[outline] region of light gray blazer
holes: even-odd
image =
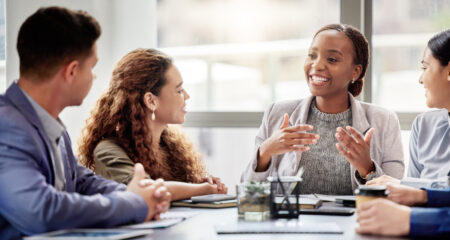
[[[398,119],[395,113],[374,105],[358,101],[349,93],[352,113],[352,121],[353,127],[362,133],[366,133],[371,127],[376,128],[371,140],[370,152],[371,158],[375,165],[377,177],[385,174],[400,179],[404,176],[404,163],[400,127]],[[263,118],[258,134],[255,139],[255,148],[253,158],[249,163],[246,169],[241,176],[241,182],[254,181],[263,181],[275,171],[277,171],[279,176],[291,176],[296,174],[300,164],[302,152],[290,152],[283,154],[272,156],[269,168],[263,172],[255,172],[257,164],[257,156],[260,145],[278,129],[285,113],[289,114],[290,118],[290,126],[306,123],[313,95],[304,99],[283,101],[272,104],[265,112]],[[355,189],[359,185],[365,182],[359,175],[351,164],[352,188]]]

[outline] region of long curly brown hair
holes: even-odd
[[[111,138],[122,147],[133,162],[143,164],[146,171],[153,178],[161,178],[165,180],[197,183],[201,181],[206,172],[199,155],[181,131],[173,126],[168,126],[161,135],[160,146],[161,151],[152,149],[151,131],[146,123],[148,111],[142,97],[146,92],[150,92],[158,96],[162,87],[166,84],[165,73],[172,63],[171,59],[163,53],[153,49],[137,49],[124,56],[118,63],[113,72],[109,88],[100,98],[86,123],[79,144],[79,159],[82,164],[95,171],[94,150],[98,143],[104,139]]]

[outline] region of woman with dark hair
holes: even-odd
[[[450,29],[437,34],[430,39],[424,53],[422,64],[423,74],[419,80],[420,84],[424,84],[427,107],[439,109],[424,113],[416,117],[412,125],[409,150],[410,156],[407,178],[402,180],[394,179],[388,176],[382,176],[367,183],[369,185],[384,185],[388,183],[399,183],[419,187],[438,187],[447,186],[447,175],[450,171],[450,121],[449,117],[450,107],[450,77],[448,69],[450,57]]]
[[[198,153],[194,149],[192,145],[178,129],[168,124],[180,124],[184,122],[186,113],[185,106],[189,96],[182,86],[183,82],[180,74],[170,58],[158,51],[150,49],[138,49],[131,52],[122,58],[114,69],[109,89],[98,101],[84,130],[79,149],[80,161],[85,165],[104,177],[123,183],[127,183],[132,179],[134,163],[142,163],[147,173],[148,178],[162,178],[168,182],[167,187],[174,200],[187,198],[191,196],[227,192],[227,188],[221,183],[219,179],[208,175]]]
[[[355,28],[349,25],[333,24],[321,28],[313,38],[304,67],[306,78],[312,96],[304,99],[285,101],[272,104],[265,113],[256,140],[255,156],[241,177],[241,181],[264,180],[275,172],[279,175],[295,175],[301,166],[305,169],[301,189],[302,193],[315,193],[351,195],[356,187],[377,176],[385,174],[398,178],[403,176],[404,166],[399,121],[394,113],[379,107],[358,101],[355,97],[361,93],[365,75],[369,62],[369,51],[367,39]]]
[[[426,102],[429,107],[442,109],[436,110],[419,115],[414,122],[412,130],[410,147],[411,159],[409,175],[418,169],[420,176],[431,174],[438,176],[447,176],[450,165],[450,56],[450,28],[436,35],[430,39],[423,55],[422,64],[423,72],[419,80],[426,90]],[[360,225],[355,231],[364,234],[387,235],[397,236],[406,235],[413,237],[437,237],[450,236],[450,188],[442,189],[420,189],[394,184],[388,184],[389,195],[387,199],[379,199],[362,204],[357,210],[358,215],[357,220]],[[416,205],[422,206],[420,208],[410,207]],[[430,208],[423,208],[425,206]]]

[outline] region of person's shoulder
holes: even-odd
[[[117,143],[115,139],[111,138],[106,138],[104,139],[103,139],[98,143],[94,149],[94,153],[102,151],[109,151],[114,150],[123,151],[123,148]]]
[[[444,123],[444,124],[448,123],[448,111],[445,109],[436,109],[419,114],[415,119],[413,123],[413,125],[427,125],[432,126],[437,125],[440,123]]]
[[[397,119],[397,117],[396,113],[392,110],[386,108],[370,103],[359,101],[358,101],[366,113],[368,115],[375,116],[378,118],[380,118],[386,120],[390,118]]]
[[[111,138],[105,138],[98,143],[94,149],[94,156],[96,159],[102,156],[109,155],[115,155],[124,158],[128,158],[128,156],[123,148],[119,145],[115,139]]]
[[[26,128],[26,126],[31,126],[31,124],[21,112],[15,107],[11,104],[9,102],[2,94],[0,97],[0,123],[1,121],[0,128],[1,128],[5,130],[13,130],[17,128]]]
[[[273,113],[277,115],[287,113],[290,115],[290,113],[308,103],[309,98],[300,98],[302,99],[298,99],[284,100],[273,103],[270,108],[270,111],[273,115]]]

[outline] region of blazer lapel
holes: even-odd
[[[300,102],[299,106],[293,111],[290,117],[290,125],[292,126],[302,124],[306,124],[311,103],[314,97],[315,96],[308,96],[310,97],[306,98]],[[303,104],[302,101],[305,101]]]
[[[370,129],[370,125],[367,118],[364,110],[362,107],[360,102],[358,101],[349,93],[350,103],[351,101],[352,119],[352,124],[354,128],[364,135]]]

